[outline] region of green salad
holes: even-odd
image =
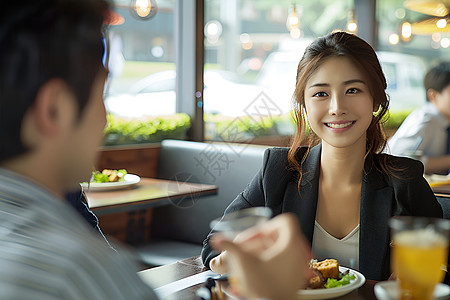
[[[125,181],[125,178],[124,178],[127,173],[126,169],[114,170],[105,169],[101,172],[97,171],[92,172],[92,178],[91,182],[94,183],[118,182]]]
[[[344,275],[343,273],[340,273],[340,279],[338,279],[328,278],[327,281],[324,286],[326,288],[333,288],[349,284],[351,280],[352,280],[356,279],[355,275],[351,275],[348,273]]]

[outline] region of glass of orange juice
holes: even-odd
[[[443,280],[447,264],[450,227],[450,220],[418,217],[397,216],[390,219],[389,223],[392,235],[392,243],[393,247],[391,257],[391,265],[400,283],[400,291],[398,299],[405,300],[432,300],[434,290],[437,284]]]

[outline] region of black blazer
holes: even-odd
[[[442,218],[442,210],[427,182],[423,177],[423,166],[421,162],[406,158],[402,158],[384,154],[377,154],[396,170],[397,177],[380,172],[375,166],[373,158],[370,154],[365,160],[363,181],[361,189],[359,257],[359,270],[367,279],[376,280],[387,280],[391,273],[390,266],[390,234],[387,220],[392,216],[403,215],[422,216]],[[263,166],[243,192],[227,207],[224,214],[250,207],[259,206],[270,206],[275,216],[284,212],[293,212],[298,216],[302,230],[307,239],[312,243],[318,196],[318,184],[320,169],[321,144],[311,149],[304,162],[302,168],[303,176],[298,190],[295,174],[287,169],[288,163],[287,158],[288,148],[275,148],[267,149],[264,156]],[[202,258],[204,265],[209,267],[209,261],[218,254],[210,248],[208,241],[212,234],[211,232],[203,243]],[[300,160],[306,152],[306,148],[300,148],[299,153]]]

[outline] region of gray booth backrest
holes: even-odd
[[[161,144],[158,166],[158,177],[164,179],[180,180],[197,183],[213,184],[218,186],[218,195],[189,199],[182,203],[174,203],[168,206],[156,208],[153,215],[152,228],[152,237],[161,238],[200,244],[208,234],[210,221],[215,218],[220,217],[227,206],[246,186],[261,168],[264,151],[267,147],[261,146],[219,143],[204,143],[174,140],[165,140]]]
[[[443,218],[448,219],[450,219],[450,198],[446,197],[441,197],[437,196],[436,198],[437,200],[440,204],[442,208],[443,212]]]

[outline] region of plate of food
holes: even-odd
[[[131,187],[139,183],[140,179],[138,175],[133,174],[129,174],[125,169],[117,170],[104,169],[102,172],[97,171],[93,171],[90,182],[84,182],[80,185],[87,191],[91,192],[96,191],[100,191],[117,190],[126,188]]]
[[[365,282],[365,276],[355,270],[341,266],[340,267],[336,259],[327,259],[322,261],[312,260],[310,263],[310,267],[313,275],[308,280],[306,288],[298,291],[297,296],[298,299],[306,300],[313,299],[328,299],[338,297],[346,294],[362,286]],[[239,284],[236,282],[232,283],[229,282],[223,285],[222,290],[230,299],[244,299],[239,296]]]
[[[362,286],[365,282],[365,277],[360,273],[355,270],[341,266],[340,267],[336,259],[328,259],[321,261],[312,261],[310,264],[313,276],[309,279],[307,288],[298,291],[297,295],[299,299],[328,299],[338,297],[346,294]]]

